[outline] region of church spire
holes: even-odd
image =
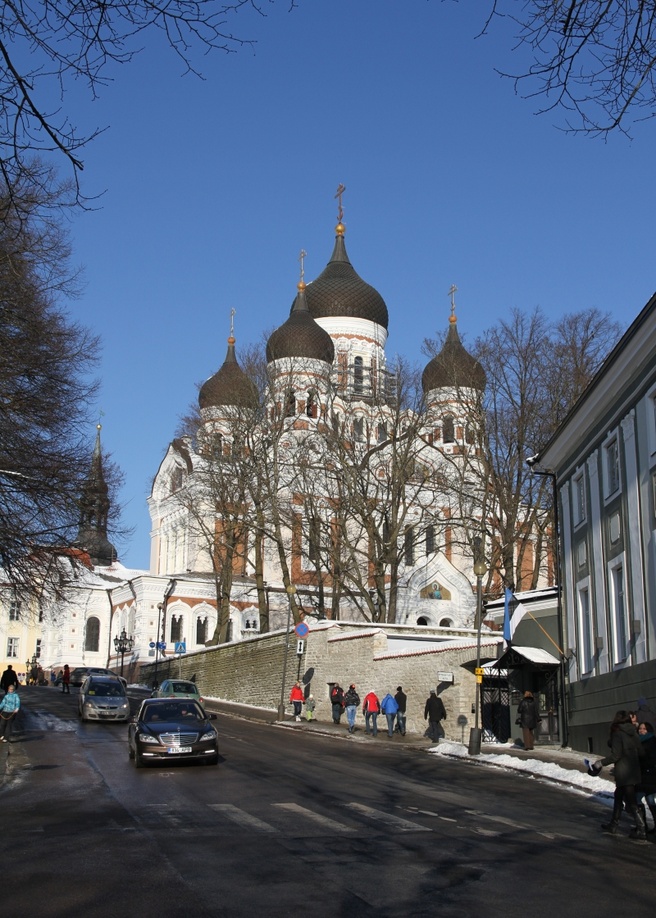
[[[110,566],[116,559],[116,550],[107,537],[107,522],[110,505],[107,486],[104,476],[102,462],[102,453],[100,433],[102,425],[98,423],[96,438],[89,473],[83,485],[80,500],[80,521],[76,546],[89,553],[93,565]]]

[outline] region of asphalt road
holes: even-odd
[[[537,916],[652,916],[656,846],[602,835],[598,824],[609,815],[588,797],[524,776],[429,756],[422,749],[396,746],[383,735],[368,743],[325,737],[219,715],[221,762],[217,767],[180,764],[138,770],[128,761],[125,725],[81,724],[76,717],[76,695],[65,696],[50,688],[23,689],[23,729],[14,745],[0,747],[2,880],[0,894],[4,913],[94,918],[212,916],[326,916],[470,916],[480,913],[491,918]]]

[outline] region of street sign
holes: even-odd
[[[476,676],[482,676],[484,673],[484,669],[481,667],[479,667],[474,670]]]
[[[150,642],[149,643],[149,648],[153,649],[156,647],[156,643],[152,641]]]
[[[453,683],[454,681],[454,674],[451,672],[438,672],[437,675],[438,682],[442,682]]]
[[[308,625],[304,622],[300,622],[295,626],[294,630],[296,634],[299,638],[305,638],[308,634],[310,629]]]
[[[175,653],[181,654],[186,652],[186,641],[176,641],[175,644]]]
[[[298,640],[297,643],[297,652],[296,650],[297,655],[302,656],[304,652],[304,643],[306,643],[302,640]]]

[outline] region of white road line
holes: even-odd
[[[294,803],[277,803],[272,805],[295,814],[303,818],[309,819],[332,831],[347,832],[356,831],[351,827],[311,810]]]
[[[234,822],[246,828],[255,829],[262,832],[273,833],[278,831],[271,825],[247,813],[234,805],[228,804],[209,804],[208,807],[225,816]]]
[[[380,811],[359,803],[348,803],[344,805],[350,809],[355,811],[369,819],[383,824],[398,831],[410,832],[411,831],[421,831],[429,832],[433,831],[429,828],[399,817]]]

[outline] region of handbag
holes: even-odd
[[[520,726],[521,726],[522,722],[521,723],[521,718],[518,716],[515,721],[515,725]]]

